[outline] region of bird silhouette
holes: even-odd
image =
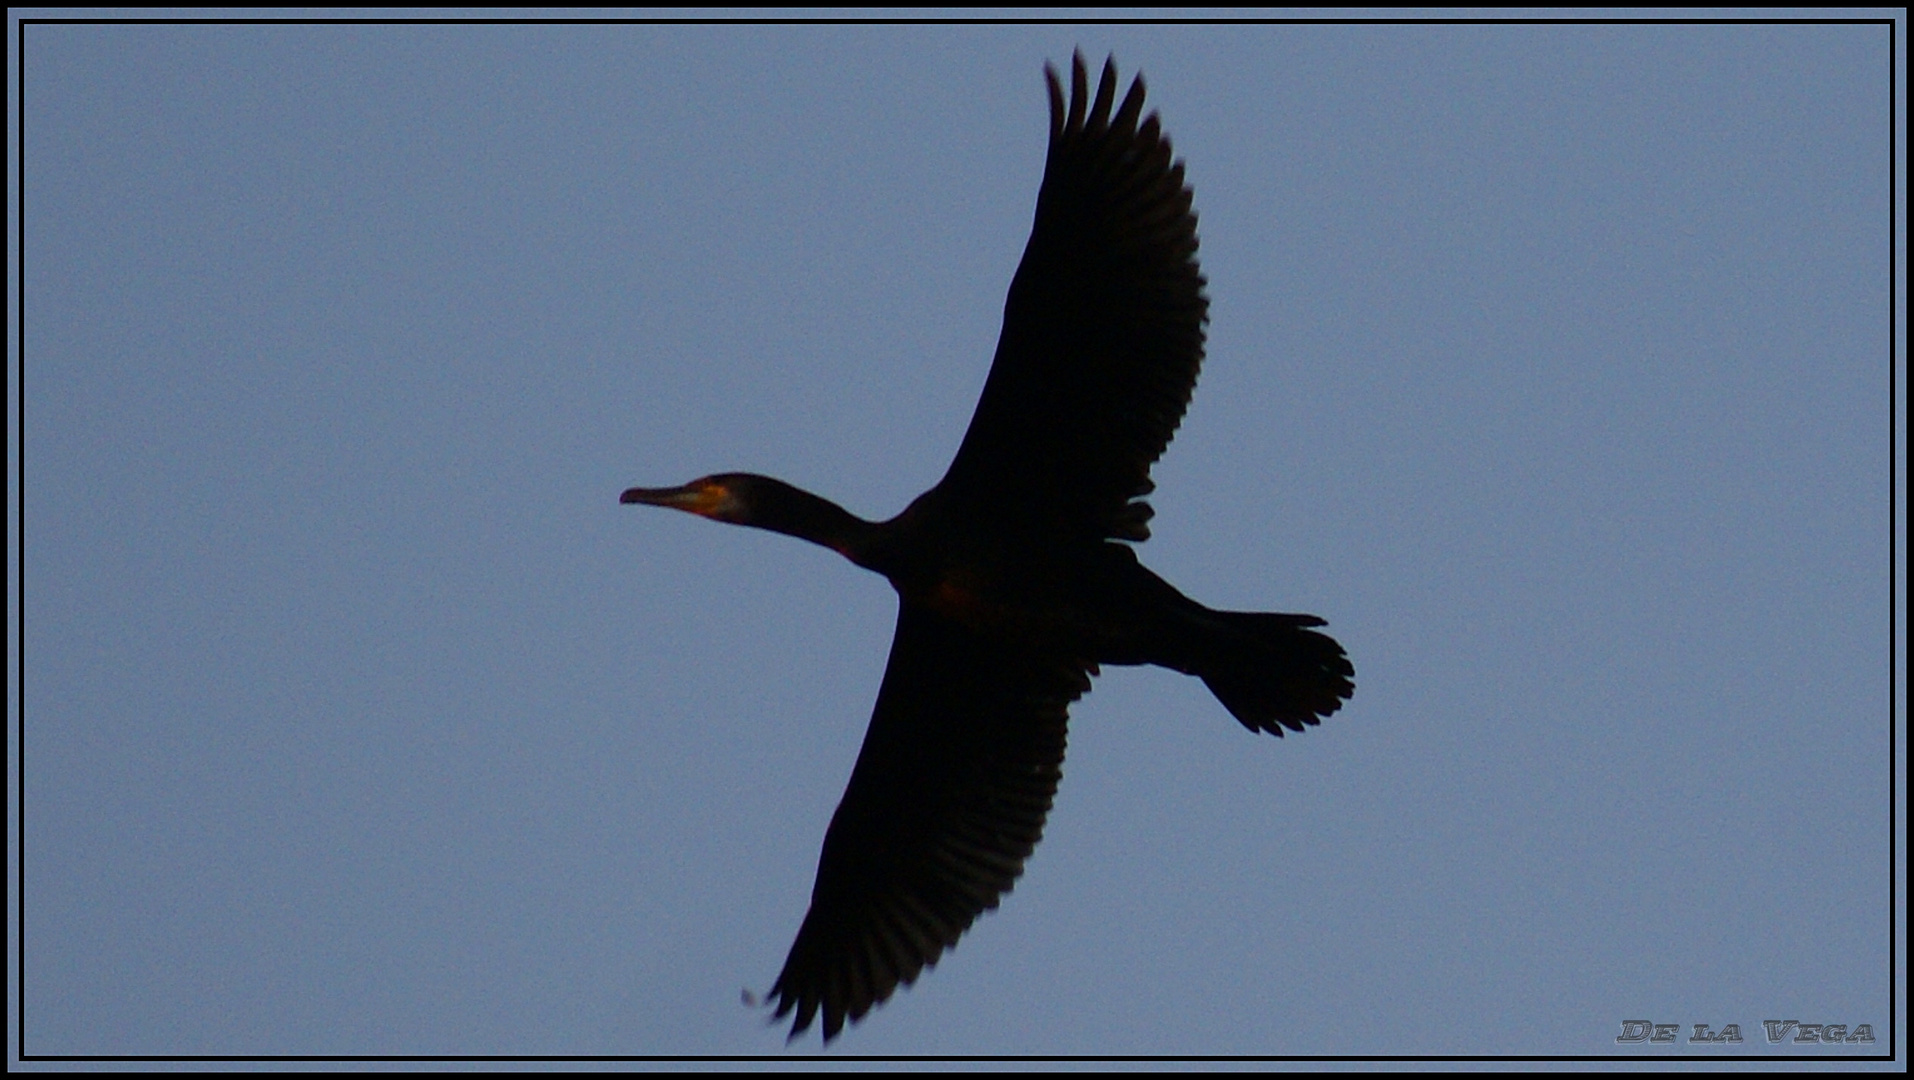
[[[819,497],[769,477],[728,472],[670,488],[629,488],[620,499],[792,535],[830,548],[889,579],[900,599],[896,632],[870,725],[846,791],[825,835],[810,907],[769,997],[796,1039],[822,1011],[826,1043],[936,961],[1013,886],[1039,839],[1062,773],[1068,708],[1103,665],[1154,664],[1199,677],[1244,727],[1281,736],[1332,715],[1353,692],[1353,667],[1315,615],[1217,611],[1190,599],[1139,563],[1132,545],[1148,538],[1150,470],[1181,422],[1203,358],[1207,310],[1190,188],[1154,113],[1140,120],[1146,90],[1140,75],[1117,106],[1117,69],[1107,60],[1092,102],[1081,53],[1074,55],[1069,99],[1049,64],[1050,143],[1031,236],[1008,293],[996,357],[967,433],[944,478],[890,521],[868,522]]]

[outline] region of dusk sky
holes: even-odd
[[[1899,25],[369,26],[32,25],[9,46],[19,157],[9,456],[18,536],[15,773],[24,1053],[58,1055],[780,1055],[786,1029],[740,999],[770,987],[806,909],[823,834],[856,758],[885,663],[897,602],[885,580],[800,540],[617,503],[620,490],[738,469],[776,476],[883,519],[943,475],[982,388],[1044,167],[1046,60],[1139,68],[1194,192],[1210,306],[1208,358],[1181,432],[1157,467],[1149,567],[1211,607],[1319,614],[1355,663],[1355,697],[1323,726],[1280,740],[1244,731],[1196,680],[1159,668],[1108,669],[1076,707],[1056,808],[1021,881],[935,968],[831,1044],[848,1055],[1882,1054],[1896,1048],[1896,782],[1895,481],[1907,374],[1894,340],[1895,44]],[[1872,1028],[1874,1044],[1769,1044],[1767,1019]],[[1681,1024],[1676,1044],[1617,1045],[1627,1020]],[[1690,1043],[1693,1026],[1739,1024],[1741,1044]]]

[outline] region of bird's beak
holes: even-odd
[[[621,504],[644,504],[689,509],[688,503],[695,502],[699,495],[699,490],[691,486],[665,488],[648,488],[634,487],[623,492],[620,497]]]
[[[706,517],[712,516],[728,501],[729,493],[720,485],[700,482],[682,486],[666,488],[632,488],[623,492],[620,498],[621,504],[642,504],[667,507]]]

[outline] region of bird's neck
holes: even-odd
[[[750,525],[807,540],[838,552],[859,565],[876,569],[869,561],[880,537],[880,525],[855,516],[833,502],[790,485],[777,482],[777,494],[756,508]]]

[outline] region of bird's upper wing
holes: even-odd
[[[845,793],[826,834],[810,908],[771,994],[779,1018],[795,1010],[792,1038],[808,1028],[821,1007],[826,1041],[939,959],[983,911],[995,908],[1038,841],[1060,777],[1066,738],[1066,709],[1090,685],[1082,664],[1041,657],[984,637],[907,600],[901,606],[891,655],[867,735]]]
[[[1050,143],[1031,236],[1009,291],[996,358],[965,438],[941,486],[946,496],[1015,527],[1088,536],[1144,539],[1149,510],[1137,500],[1150,491],[1149,469],[1168,444],[1184,414],[1203,355],[1207,302],[1198,263],[1192,196],[1154,113],[1138,124],[1145,91],[1140,76],[1112,115],[1117,78],[1113,63],[1106,62],[1094,103],[1090,104],[1081,54],[1072,64],[1072,92],[1067,108],[1057,74],[1046,67],[1051,107]]]

